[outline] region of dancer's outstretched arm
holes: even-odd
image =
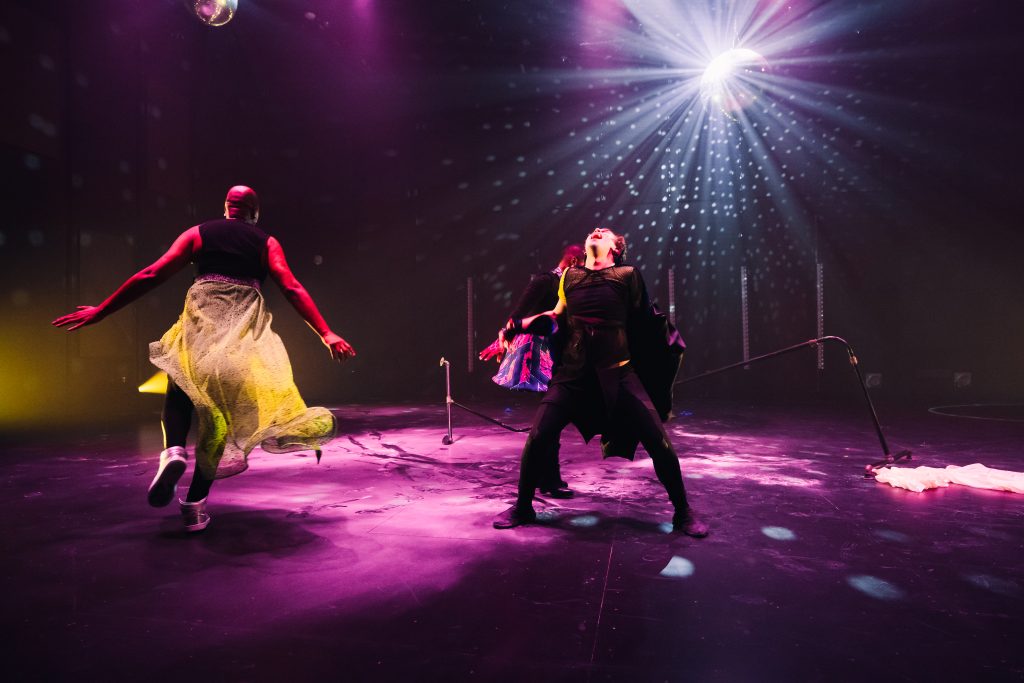
[[[71,331],[97,322],[153,289],[189,264],[201,245],[201,237],[197,226],[193,226],[180,235],[163,256],[131,277],[103,302],[97,306],[79,306],[75,312],[59,317],[51,323],[55,326],[64,327]]]
[[[504,354],[508,350],[509,344],[505,331],[513,331],[519,333],[526,331],[534,321],[542,317],[546,316],[556,320],[561,315],[565,308],[564,303],[560,300],[554,309],[521,319],[510,318],[505,327],[499,331],[497,340],[479,354],[479,358],[484,361],[495,358],[500,362]]]
[[[307,323],[321,338],[324,344],[329,348],[332,358],[341,361],[356,355],[355,350],[341,337],[331,331],[309,293],[292,273],[286,261],[283,249],[275,238],[270,237],[267,243],[267,257],[270,274],[288,300]]]
[[[547,316],[556,319],[564,312],[566,307],[564,301],[560,300],[559,301],[554,309],[529,317],[523,318],[519,326],[523,330],[527,329],[535,320],[543,316]]]

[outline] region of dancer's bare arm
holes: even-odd
[[[193,226],[180,235],[163,256],[125,281],[120,287],[103,302],[97,306],[79,306],[76,311],[60,317],[51,323],[56,327],[66,327],[70,331],[98,322],[151,290],[188,265],[202,244],[198,226]]]
[[[507,351],[509,347],[509,343],[505,336],[506,330],[514,328],[517,330],[524,331],[529,327],[532,322],[543,316],[547,316],[557,320],[557,317],[561,314],[565,307],[563,302],[559,301],[555,309],[524,318],[518,321],[519,327],[515,326],[517,322],[514,318],[509,320],[505,328],[499,331],[497,340],[480,352],[479,357],[482,361],[487,361],[493,358],[500,362]]]
[[[332,332],[317,307],[311,296],[290,270],[280,243],[275,238],[270,237],[267,244],[267,259],[271,277],[277,284],[285,296],[310,327],[320,336],[325,345],[329,348],[332,358],[341,361],[355,356],[356,352],[343,338]]]
[[[522,329],[527,329],[531,323],[542,316],[547,316],[556,319],[565,311],[565,302],[559,299],[559,301],[554,309],[532,316],[523,319],[521,325]]]

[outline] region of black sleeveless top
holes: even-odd
[[[235,278],[263,281],[268,273],[265,263],[265,257],[269,236],[259,228],[242,220],[232,219],[220,219],[199,224],[199,230],[202,243],[200,251],[195,257],[197,275],[217,274]]]

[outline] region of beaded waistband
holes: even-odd
[[[247,286],[252,287],[258,290],[262,287],[259,279],[240,278],[214,273],[207,273],[196,277],[195,282],[212,281]]]

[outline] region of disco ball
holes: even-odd
[[[769,68],[768,61],[761,55],[753,50],[744,48],[735,48],[718,55],[707,66],[701,79],[700,86],[701,95],[705,101],[719,107],[728,115],[745,108],[755,101],[760,90],[757,77],[768,72]]]
[[[202,22],[210,26],[222,26],[228,23],[235,15],[238,5],[238,0],[184,0],[185,6]]]

